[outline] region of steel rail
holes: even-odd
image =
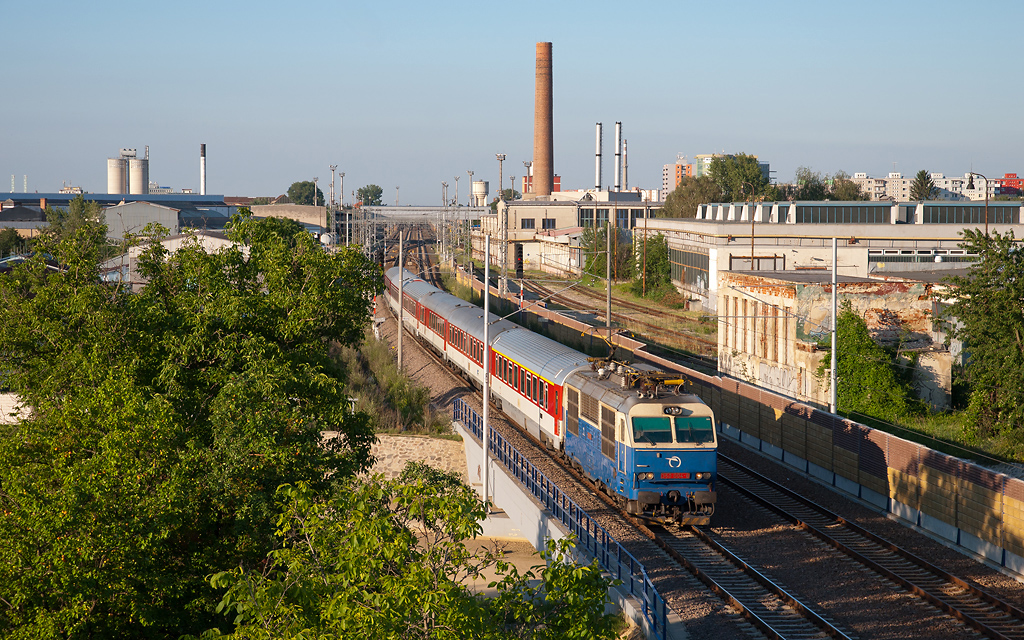
[[[971,584],[781,485],[719,452],[719,479],[829,545],[986,636],[998,640],[1024,639],[1024,611]],[[750,481],[761,484],[811,512],[801,515],[781,506],[778,499],[768,497],[722,471],[723,464],[738,473],[746,474]],[[892,562],[886,563],[885,554],[892,554],[941,582],[922,586],[922,578]],[[836,525],[854,536],[843,540],[823,528]],[[984,611],[978,607],[990,608],[997,617],[988,614],[988,620],[983,619]],[[817,523],[809,521],[808,515],[817,518]],[[959,590],[963,593],[955,596],[955,590]],[[969,606],[973,613],[965,611]]]

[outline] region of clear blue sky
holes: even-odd
[[[198,144],[208,144],[208,192],[229,195],[282,194],[293,181],[318,177],[326,194],[332,163],[346,173],[345,191],[373,182],[383,187],[385,202],[393,203],[399,185],[401,204],[440,204],[442,182],[460,175],[459,200],[466,201],[469,169],[496,187],[496,152],[506,152],[505,177],[519,175],[532,155],[534,46],[537,41],[553,41],[555,166],[565,188],[593,186],[594,122],[605,123],[605,157],[611,156],[614,121],[622,121],[628,145],[630,187],[660,188],[661,167],[680,153],[747,152],[769,161],[779,181],[791,181],[797,166],[883,175],[894,169],[909,175],[922,168],[954,175],[972,168],[990,176],[1024,171],[1024,84],[1019,80],[1024,3],[1017,1],[703,2],[548,2],[270,1],[87,2],[0,2],[3,54],[0,58],[0,193],[8,191],[12,173],[19,193],[26,173],[30,191],[56,191],[64,181],[98,193],[106,190],[106,160],[122,147],[151,148],[151,179],[172,188],[198,188]]]

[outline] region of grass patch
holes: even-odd
[[[451,429],[451,421],[446,411],[439,411],[431,406],[429,389],[415,382],[398,369],[393,349],[386,341],[378,341],[369,333],[358,349],[347,347],[339,347],[336,354],[344,364],[348,373],[347,387],[349,396],[355,399],[356,410],[369,415],[375,431],[379,433],[403,434],[416,434],[458,439]]]

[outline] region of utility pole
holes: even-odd
[[[337,168],[337,165],[330,165],[332,176],[330,192],[330,204],[328,214],[328,232],[333,233],[336,225],[335,212],[335,172]],[[337,238],[333,238],[332,244],[336,243]]]
[[[607,241],[606,254],[606,277],[607,287],[606,310],[606,322],[607,336],[610,343],[611,335],[611,221],[609,220],[607,224],[606,241]]]
[[[837,410],[837,299],[837,239],[833,236],[832,241],[832,324],[831,347],[830,402],[830,412],[835,414]]]
[[[313,182],[314,180],[314,207],[316,207],[318,202],[318,177],[314,177]],[[324,220],[324,226],[326,226],[326,220]]]
[[[473,207],[473,195],[472,191],[473,189],[472,178],[474,174],[474,171],[468,170],[467,173],[469,177],[469,193],[468,206]]]
[[[500,228],[502,239],[500,250],[501,271],[499,291],[499,295],[507,295],[508,291],[507,274],[508,232],[507,221],[508,223],[507,205],[502,209],[504,203],[503,190],[503,168],[502,164],[507,155],[498,153],[496,157],[499,163],[499,188],[497,208],[499,209],[498,214],[500,217]]]
[[[448,204],[447,195],[448,182],[444,181],[442,183],[442,194],[443,208],[441,214],[441,221],[437,228],[440,236],[441,245],[441,254],[440,256],[443,260],[444,252],[444,225],[446,217]]]
[[[490,361],[489,338],[489,313],[490,299],[489,286],[490,238],[488,234],[485,238],[484,291],[484,323],[483,338],[485,354],[484,362],[483,405],[483,496],[486,512],[490,513],[488,497],[489,487],[489,461],[488,457],[489,443],[489,427],[488,423],[489,415],[489,365]]]
[[[397,358],[399,371],[402,371],[403,363],[402,338],[403,328],[404,290],[404,253],[403,238],[401,228],[399,226],[399,237],[398,270],[399,284],[398,337]]]
[[[455,183],[455,195],[454,202],[455,206],[458,206],[459,199],[458,196],[458,183],[460,176],[459,177],[458,175],[454,177]]]
[[[396,192],[396,196],[395,207],[399,206],[399,186],[395,186]]]

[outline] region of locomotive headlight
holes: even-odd
[[[663,408],[663,413],[668,415],[677,416],[682,415],[682,407],[671,406],[667,406]]]
[[[654,480],[654,473],[648,472],[642,472],[637,474],[638,480]]]
[[[695,480],[711,480],[711,473],[707,472],[699,472],[694,474]]]

